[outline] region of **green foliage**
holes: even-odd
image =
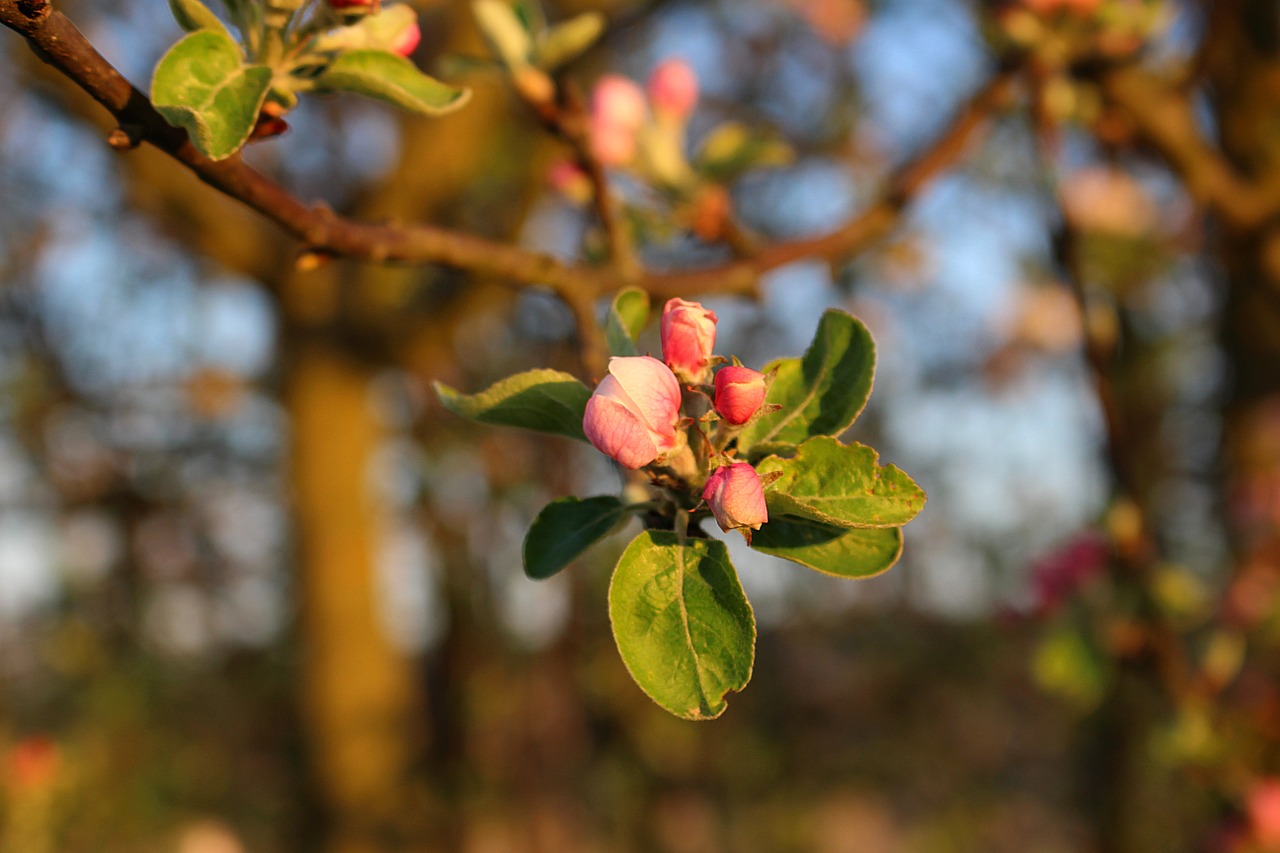
[[[587,50],[603,33],[606,21],[603,15],[598,12],[589,11],[544,30],[537,35],[534,53],[534,61],[537,66],[549,72],[574,59]]]
[[[903,538],[900,528],[843,528],[808,519],[774,517],[752,536],[751,547],[764,553],[787,559],[817,571],[844,578],[868,578],[882,573],[895,565],[902,552]]]
[[[716,183],[728,183],[754,168],[786,166],[794,160],[794,153],[788,144],[734,120],[718,125],[703,138],[694,157],[694,168],[700,175]]]
[[[1085,711],[1092,709],[1102,700],[1108,685],[1108,674],[1102,657],[1073,626],[1064,626],[1047,635],[1033,655],[1032,672],[1038,684],[1047,691],[1061,696]]]
[[[156,68],[152,83],[152,102],[169,123],[187,130],[195,147],[213,160],[224,159],[237,151],[248,138],[254,127],[271,82],[272,71],[264,66],[245,63],[241,49],[225,30],[203,29],[185,36],[163,56]]]
[[[919,513],[926,500],[924,493],[909,476],[893,465],[880,467],[876,450],[860,444],[844,445],[831,437],[819,436],[801,444],[793,458],[768,457],[759,464],[757,469],[762,478],[777,476],[764,490],[770,513],[807,519],[839,527],[896,527],[907,523]]]
[[[228,33],[224,24],[210,9],[198,0],[169,0],[170,9],[176,21],[182,29],[191,32],[206,29]]]
[[[618,293],[611,304],[605,325],[606,341],[611,354],[617,356],[633,356],[637,354],[635,341],[648,323],[650,312],[650,301],[646,292],[638,288],[625,288]]]
[[[549,503],[535,518],[525,538],[523,549],[523,561],[526,574],[532,579],[546,579],[557,573],[593,545],[619,528],[629,516],[626,506],[618,498],[611,496],[597,496],[584,499],[565,497]]]
[[[714,719],[726,709],[726,693],[741,690],[750,678],[754,658],[755,620],[723,542],[693,538],[682,541],[675,533],[649,530],[636,537],[619,560],[609,588],[609,610],[615,638],[622,658],[635,681],[655,702],[675,715],[691,720]]]
[[[778,410],[764,415],[744,429],[738,439],[739,450],[756,459],[787,445],[797,444],[813,436],[836,436],[851,426],[865,406],[872,389],[876,354],[873,340],[865,325],[848,313],[832,309],[823,314],[812,344],[802,358],[784,358],[767,365],[765,371],[777,370],[765,403],[779,405]]]
[[[862,410],[872,386],[875,350],[865,326],[845,312],[829,311],[822,317],[814,341],[802,358],[782,360],[768,398],[777,406],[740,431],[720,429],[701,395],[685,393],[671,423],[677,447],[648,464],[650,500],[632,504],[616,497],[564,498],[547,505],[534,521],[524,541],[524,569],[530,578],[549,578],[620,526],[632,512],[642,513],[649,528],[632,541],[617,564],[609,590],[609,610],[619,650],[634,680],[654,701],[677,716],[693,720],[712,719],[724,712],[726,693],[742,689],[751,676],[755,634],[753,616],[723,542],[702,538],[695,526],[712,515],[732,527],[701,498],[713,467],[741,464],[745,446],[763,457],[734,487],[737,499],[759,507],[761,524],[748,541],[757,550],[836,577],[867,578],[889,570],[903,553],[902,527],[925,505],[925,493],[899,468],[879,465],[876,450],[859,444],[845,445],[833,436],[848,427]],[[548,370],[535,370],[505,379],[476,395],[465,395],[437,383],[436,390],[446,409],[473,419],[584,438],[583,421],[591,392],[571,376]],[[650,320],[649,296],[642,290],[627,287],[615,296],[604,323],[607,346],[615,356],[635,356],[635,340]],[[645,363],[655,371],[653,388],[636,386],[627,393],[663,395],[664,379],[677,383],[666,367]],[[593,424],[593,433],[614,428],[609,415]],[[707,448],[700,460],[690,448]]]
[[[553,70],[580,55],[598,39],[605,27],[605,17],[597,12],[587,12],[548,28],[541,6],[532,2],[509,3],[504,0],[474,0],[472,8],[481,30],[496,56],[510,69],[517,70],[531,66],[547,71]]]
[[[469,90],[450,86],[423,73],[410,61],[404,57],[382,50],[361,49],[344,52],[317,78],[317,88],[329,91],[349,91],[385,101],[413,113],[434,116],[450,112],[464,105],[469,98]]]
[[[586,404],[591,395],[590,390],[570,374],[548,369],[539,369],[518,374],[496,382],[486,390],[472,395],[463,394],[438,382],[433,386],[444,408],[455,414],[488,424],[512,426],[585,440],[582,423]]]
[[[499,58],[510,68],[519,68],[530,64],[533,50],[533,41],[528,29],[511,5],[503,0],[474,0],[472,5],[473,11],[482,32]]]

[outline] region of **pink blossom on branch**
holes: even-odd
[[[702,497],[709,505],[721,529],[727,532],[734,529],[755,530],[768,520],[767,508],[760,479],[753,467],[747,463],[734,463],[715,469],[707,480]]]
[[[683,121],[691,115],[697,103],[699,95],[698,81],[695,73],[688,63],[678,58],[666,59],[657,66],[649,76],[646,86],[649,101],[655,113],[661,116],[666,116]]]
[[[764,403],[768,384],[767,376],[757,371],[737,365],[729,365],[720,369],[715,376],[714,408],[725,421],[735,426],[744,424],[752,418]]]
[[[665,304],[660,324],[661,343],[664,360],[680,380],[689,383],[700,383],[706,380],[715,343],[717,316],[699,303],[673,298]]]
[[[604,167],[622,166],[634,157],[637,144],[637,133],[647,117],[647,107],[644,94],[635,82],[619,75],[607,75],[596,83],[591,96],[589,133],[592,154]]]
[[[678,443],[677,426],[682,393],[675,377],[663,362],[648,356],[611,358],[608,374],[599,384],[586,406],[583,424],[585,435],[597,449],[631,470],[643,467],[676,447]]]

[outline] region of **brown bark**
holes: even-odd
[[[419,724],[421,701],[409,661],[391,643],[380,619],[375,566],[382,508],[371,488],[369,463],[383,436],[370,405],[371,368],[355,362],[330,344],[307,341],[293,351],[286,400],[292,424],[292,463],[297,542],[301,560],[300,594],[303,643],[302,701],[319,791],[333,822],[329,849],[335,853],[371,853],[385,849],[378,839],[396,831],[411,761],[412,732]]]

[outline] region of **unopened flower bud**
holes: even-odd
[[[390,45],[390,51],[404,57],[410,56],[421,42],[421,32],[419,24],[415,21],[403,29],[393,40]]]
[[[637,470],[677,447],[679,438],[676,430],[681,402],[681,390],[675,377],[663,362],[648,356],[611,358],[608,374],[599,384],[586,406],[583,423],[584,433],[595,447],[628,468]]]
[[[665,362],[681,381],[696,384],[706,380],[715,341],[715,325],[719,321],[714,312],[706,309],[699,303],[672,298],[665,304],[660,324],[661,345]]]
[[[1268,777],[1254,783],[1247,795],[1246,807],[1253,840],[1261,850],[1273,850],[1280,849],[1280,779]]]
[[[702,497],[709,505],[721,529],[727,532],[735,529],[756,530],[769,519],[761,482],[754,468],[749,463],[734,463],[715,469],[707,480]]]
[[[634,157],[636,149],[636,136],[646,117],[647,109],[644,95],[639,86],[629,79],[618,75],[609,75],[599,80],[593,90],[590,109],[590,142],[593,156],[605,167],[623,165]]]
[[[736,365],[729,365],[720,369],[715,376],[714,408],[726,422],[735,426],[744,424],[752,418],[763,404],[767,392],[768,382],[766,375],[752,369]]]
[[[699,95],[698,81],[695,73],[688,63],[680,59],[668,59],[659,64],[649,76],[646,87],[650,104],[656,114],[684,121],[691,115],[697,103]]]
[[[555,97],[555,84],[551,77],[543,70],[532,66],[523,66],[513,72],[513,85],[522,97],[530,103],[540,105],[551,104]]]
[[[547,174],[547,181],[552,190],[577,205],[585,205],[591,200],[593,191],[589,176],[579,167],[570,161],[562,160],[551,166]]]

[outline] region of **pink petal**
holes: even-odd
[[[653,461],[660,451],[651,438],[648,429],[638,416],[623,404],[608,396],[597,393],[588,400],[584,416],[583,427],[588,439],[598,450],[616,460],[626,468],[637,469]]]

